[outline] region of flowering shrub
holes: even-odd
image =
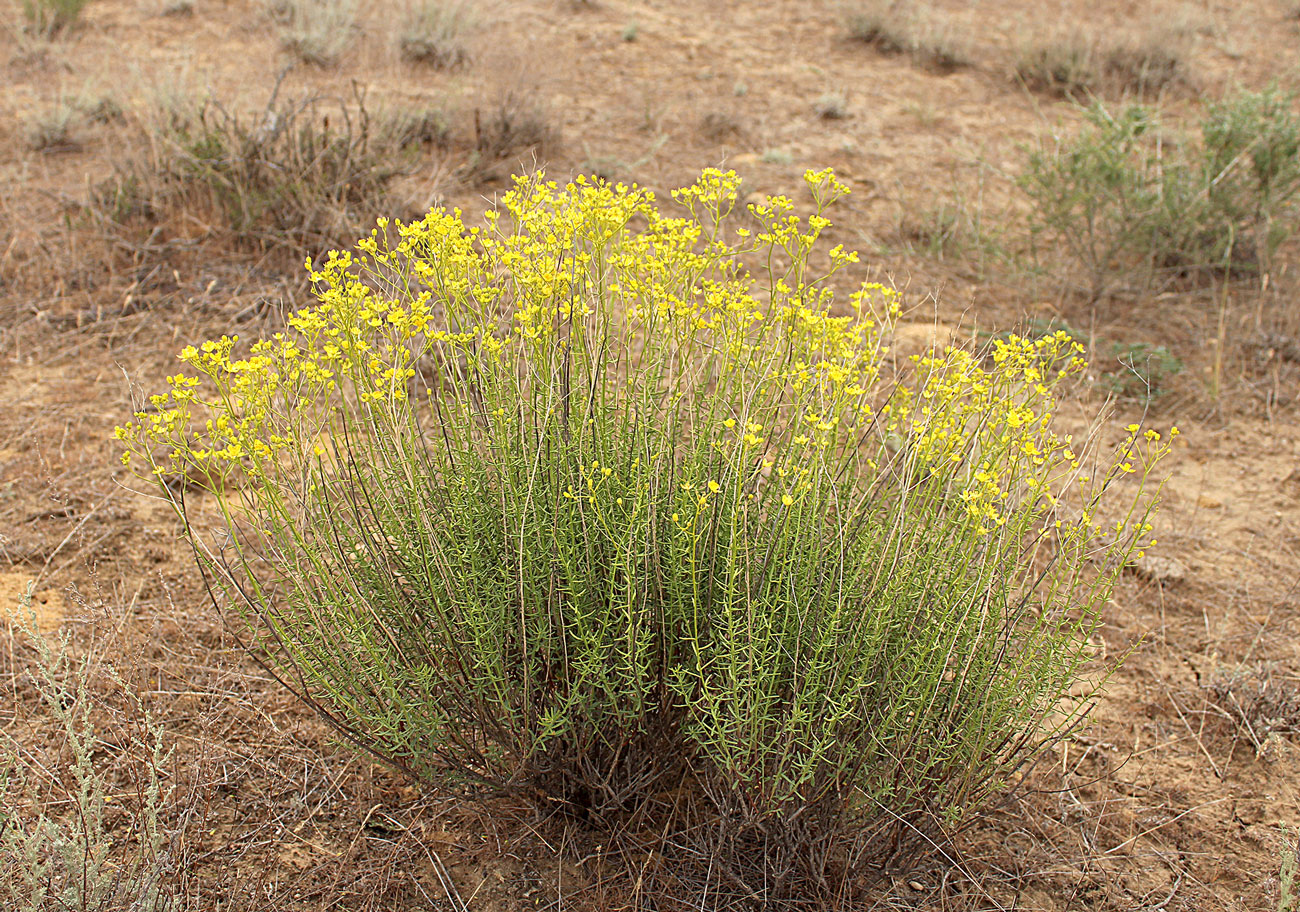
[[[291,316],[287,330],[250,346],[228,336],[182,352],[187,369],[117,434],[140,475],[208,487],[228,533],[217,546],[185,523],[203,563],[248,620],[254,646],[289,685],[356,743],[427,783],[458,775],[540,799],[598,827],[629,820],[680,847],[679,833],[706,834],[745,889],[777,891],[830,881],[915,834],[958,825],[1085,712],[1061,707],[1086,658],[1085,640],[1120,568],[1147,534],[1152,492],[1120,478],[1146,480],[1168,444],[1134,425],[1111,459],[1053,429],[1054,387],[1085,365],[1067,334],[1001,341],[984,357],[957,346],[896,363],[887,344],[901,302],[892,288],[865,283],[837,310],[830,278],[858,257],[840,247],[818,252],[827,207],[848,191],[829,170],[805,175],[816,210],[805,221],[785,196],[752,206],[739,226],[736,174],[711,170],[674,196],[682,216],[662,213],[650,191],[578,178],[568,185],[521,177],[482,227],[466,228],[458,211],[435,210],[411,225],[381,219],[368,238],[309,267],[320,303]]]

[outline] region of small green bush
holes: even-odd
[[[89,0],[23,0],[22,5],[23,13],[30,29],[42,35],[52,36],[69,28],[76,23]]]
[[[1210,215],[1209,230],[1196,237],[1211,255],[1238,261],[1268,269],[1277,248],[1296,230],[1297,202],[1300,197],[1300,116],[1296,114],[1295,95],[1271,89],[1258,93],[1240,93],[1209,105],[1202,126],[1201,182],[1208,185],[1204,200]]]
[[[1154,346],[1147,343],[1115,343],[1111,346],[1112,368],[1103,372],[1099,378],[1099,386],[1120,397],[1137,400],[1145,404],[1149,404],[1167,394],[1169,380],[1183,371],[1183,362],[1165,346]]]
[[[647,190],[578,178],[568,185],[521,177],[479,228],[440,208],[411,225],[383,220],[355,249],[309,266],[320,303],[293,316],[287,331],[250,347],[228,336],[182,352],[188,369],[119,432],[126,464],[163,485],[201,485],[214,492],[225,537],[211,541],[186,498],[174,500],[207,573],[247,621],[252,649],[349,739],[427,784],[463,778],[507,790],[600,831],[618,830],[674,863],[679,880],[699,857],[702,890],[758,897],[826,895],[850,886],[865,861],[954,830],[1086,713],[1089,701],[1066,704],[1116,574],[1150,529],[1144,484],[1167,445],[1134,424],[1113,458],[1053,431],[1054,387],[1085,366],[1066,334],[996,343],[987,358],[958,347],[892,363],[888,330],[901,305],[892,288],[863,284],[837,312],[829,279],[858,258],[839,247],[814,255],[830,203],[848,191],[827,171],[806,174],[816,211],[804,221],[785,196],[749,207],[753,228],[735,224],[738,176],[711,170],[674,196],[684,210],[667,215]]]
[[[1084,286],[1095,300],[1118,283],[1137,277],[1145,284],[1155,280],[1202,281],[1211,276],[1268,269],[1275,249],[1293,232],[1300,181],[1300,120],[1293,111],[1293,98],[1270,89],[1260,93],[1238,93],[1209,106],[1202,123],[1200,143],[1164,132],[1152,109],[1132,105],[1115,114],[1098,102],[1085,111],[1087,126],[1078,136],[1032,153],[1019,184],[1032,202],[1030,232],[1064,249],[1083,273]]]

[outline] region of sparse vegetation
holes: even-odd
[[[919,65],[944,73],[971,65],[971,57],[967,44],[959,36],[951,21],[932,7],[913,0],[857,0],[846,5],[845,12],[849,33],[854,38],[874,46],[883,53],[908,55]]]
[[[334,65],[352,42],[358,5],[358,0],[268,0],[271,13],[279,25],[283,47],[304,62],[320,66]]]
[[[51,37],[72,27],[79,19],[90,0],[22,0],[23,15],[30,30],[45,36]]]
[[[101,125],[124,122],[126,118],[124,110],[117,100],[110,95],[102,95],[96,98],[92,98],[76,105],[90,123]]]
[[[1148,405],[1165,395],[1168,391],[1168,382],[1183,371],[1183,362],[1166,347],[1140,342],[1136,343],[1113,343],[1109,351],[1111,368],[1103,371],[1099,377],[1099,385],[1108,392],[1120,397],[1135,400]]]
[[[1020,183],[1032,202],[1031,227],[1035,235],[1067,250],[1085,277],[1085,286],[1094,299],[1124,280],[1195,281],[1218,275],[1266,270],[1276,248],[1293,231],[1296,197],[1300,189],[1300,124],[1289,97],[1270,89],[1260,93],[1237,93],[1207,107],[1199,141],[1165,131],[1151,109],[1133,105],[1114,113],[1098,102],[1085,111],[1087,126],[1079,135],[1033,153]]]
[[[855,39],[872,45],[886,53],[902,53],[908,50],[911,44],[910,19],[910,6],[896,0],[866,0],[848,5],[845,12],[849,34]]]
[[[817,99],[814,104],[814,110],[818,117],[829,120],[835,120],[844,119],[847,115],[847,101],[843,93],[833,92],[824,94]]]
[[[488,109],[474,109],[474,146],[469,160],[461,170],[461,177],[471,183],[490,182],[504,178],[502,170],[517,169],[522,165],[538,164],[559,141],[559,131],[551,122],[545,107],[533,92],[525,90],[503,92]]]
[[[1024,49],[1016,65],[1016,76],[1032,90],[1085,101],[1088,94],[1098,88],[1099,75],[1094,42],[1079,32],[1065,37]]]
[[[1107,50],[1102,59],[1102,78],[1118,93],[1131,93],[1137,95],[1154,95],[1181,84],[1187,84],[1190,78],[1186,60],[1190,51],[1190,41],[1187,32],[1161,27],[1153,27],[1127,42],[1118,43]]]
[[[479,23],[468,0],[409,0],[401,25],[398,42],[401,54],[408,60],[440,68],[448,68],[462,64],[470,57],[466,37]]]
[[[712,142],[721,143],[739,136],[743,133],[741,122],[731,113],[721,110],[708,111],[700,120],[700,132],[703,137]]]
[[[1300,837],[1293,833],[1287,833],[1282,852],[1279,882],[1279,893],[1278,912],[1300,912]]]
[[[937,260],[968,265],[977,276],[984,276],[993,263],[1009,261],[1010,255],[994,219],[986,218],[981,201],[969,201],[961,191],[956,191],[935,203],[905,206],[900,215],[897,233],[910,252],[920,253]]]
[[[1256,758],[1266,756],[1280,739],[1300,737],[1300,677],[1292,676],[1267,664],[1252,665],[1215,671],[1207,683],[1206,692],[1211,708],[1229,723],[1234,739],[1245,741],[1254,751]]]
[[[1105,43],[1094,35],[1078,31],[1026,48],[1016,65],[1016,76],[1030,89],[1086,103],[1094,96],[1156,95],[1175,86],[1189,84],[1190,77],[1186,62],[1190,42],[1187,31],[1151,27],[1135,38]]]
[[[142,217],[148,222],[179,207],[211,211],[214,226],[240,242],[262,250],[319,249],[353,233],[363,220],[359,209],[386,198],[389,182],[409,167],[410,153],[425,144],[444,142],[447,128],[442,112],[402,113],[373,118],[361,94],[346,102],[312,95],[294,102],[280,100],[278,85],[265,107],[256,117],[240,116],[211,101],[187,114],[183,109],[161,119],[144,157],[124,161],[115,177],[99,187],[95,208],[111,223],[128,225]]]
[[[35,152],[50,153],[75,151],[81,147],[82,141],[80,129],[84,122],[84,115],[73,105],[64,101],[60,102],[32,116],[26,126],[26,138],[28,148]]]
[[[29,593],[17,609],[5,605],[4,613],[16,627],[19,654],[27,661],[31,692],[40,703],[25,708],[23,729],[15,725],[16,715],[9,715],[0,731],[0,906],[13,912],[164,912],[169,908],[178,869],[185,861],[159,816],[169,797],[163,778],[167,757],[162,733],[129,690],[101,663],[104,656],[94,653],[73,659],[67,639],[49,639],[32,625]],[[91,691],[92,679],[98,677],[129,702],[114,713]],[[128,781],[115,783],[112,756],[119,753],[139,762]],[[103,730],[108,716],[116,723],[111,733]]]

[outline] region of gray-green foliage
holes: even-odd
[[[336,63],[353,40],[358,8],[358,0],[268,0],[271,13],[279,25],[283,47],[305,62],[321,66],[329,66]]]
[[[414,0],[406,7],[398,37],[398,46],[403,56],[412,61],[440,68],[451,67],[462,63],[470,57],[467,42],[468,33],[479,25],[472,4],[459,0]]]
[[[1112,112],[1099,102],[1085,110],[1086,126],[1076,137],[1033,152],[1019,184],[1033,203],[1029,224],[1035,236],[1065,249],[1080,273],[1082,284],[1095,299],[1120,283],[1178,280],[1203,281],[1209,276],[1269,269],[1276,248],[1293,231],[1300,180],[1300,120],[1294,112],[1293,97],[1271,89],[1259,93],[1239,92],[1207,107],[1198,139],[1164,129],[1153,109],[1136,105]]]
[[[101,665],[102,656],[72,657],[66,639],[50,640],[20,615],[14,619],[31,656],[27,674],[40,702],[38,717],[18,739],[11,731],[0,731],[0,907],[11,912],[160,912],[170,909],[175,875],[168,854],[170,838],[160,823],[159,813],[166,797],[159,771],[167,760],[161,730],[145,718],[145,740],[131,746],[148,759],[126,802],[134,803],[123,821],[111,822],[110,802],[122,800],[111,792],[101,736],[96,726],[97,699],[89,684],[92,677],[111,673]],[[31,614],[29,597],[22,605]]]
[[[69,28],[77,21],[90,0],[23,0],[22,5],[24,16],[31,29],[47,36],[52,36]]]
[[[1171,378],[1181,373],[1183,369],[1183,362],[1165,346],[1154,346],[1147,343],[1116,343],[1111,346],[1111,367],[1100,375],[1098,382],[1101,387],[1118,396],[1140,400],[1148,404],[1168,392],[1168,383]]]
[[[1288,830],[1282,853],[1279,881],[1279,895],[1278,912],[1300,912],[1300,886],[1297,882],[1300,878],[1300,835]]]
[[[1209,240],[1213,252],[1245,254],[1267,269],[1277,248],[1295,230],[1297,213],[1296,204],[1300,188],[1300,118],[1295,111],[1295,96],[1270,90],[1259,93],[1243,93],[1209,105],[1202,126],[1202,160],[1200,180],[1208,186],[1205,204],[1210,216],[1210,228],[1218,228],[1218,237]]]
[[[432,110],[373,112],[359,91],[348,101],[309,96],[295,100],[281,99],[278,82],[264,109],[255,116],[237,115],[214,101],[159,111],[159,123],[148,138],[148,155],[120,164],[117,175],[97,188],[96,209],[108,220],[122,225],[141,218],[149,224],[158,212],[181,208],[206,212],[212,232],[228,232],[237,242],[262,250],[293,248],[294,252],[339,243],[362,221],[357,208],[392,202],[389,189],[393,180],[413,167],[423,144],[445,142],[447,127],[443,113]]]

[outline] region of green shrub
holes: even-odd
[[[509,790],[598,829],[621,828],[682,861],[708,852],[730,876],[727,888],[765,897],[835,890],[863,861],[964,822],[1087,711],[1087,701],[1065,705],[1116,573],[1146,532],[1150,497],[1116,478],[1147,479],[1165,444],[1133,425],[1113,461],[1052,431],[1053,386],[1085,365],[1066,334],[997,343],[986,360],[956,347],[891,366],[886,340],[899,295],[881,285],[863,284],[836,316],[828,277],[858,258],[839,247],[813,258],[827,206],[847,190],[827,171],[805,175],[817,209],[805,222],[783,196],[749,208],[757,229],[734,227],[737,175],[713,170],[675,196],[686,215],[663,214],[648,191],[579,178],[567,185],[521,177],[480,229],[439,208],[411,225],[380,220],[370,237],[310,268],[320,303],[293,316],[288,330],[237,355],[238,339],[225,337],[182,352],[189,370],[117,432],[141,476],[213,489],[226,536],[214,544],[185,499],[175,501],[207,572],[247,620],[252,649],[352,741],[426,783],[462,778]],[[1118,512],[1104,512],[1101,497],[1124,490]],[[752,276],[741,259],[768,264]]]
[[[1243,92],[1209,105],[1202,126],[1203,143],[1201,181],[1208,185],[1207,206],[1212,219],[1210,236],[1200,238],[1212,256],[1229,257],[1268,269],[1277,248],[1295,230],[1300,182],[1300,119],[1295,110],[1295,96],[1271,89],[1258,93]]]
[[[90,0],[23,0],[22,5],[23,13],[29,27],[34,31],[47,36],[52,36],[71,27],[79,18]]]
[[[1165,346],[1153,346],[1147,343],[1114,343],[1110,349],[1114,367],[1102,373],[1098,384],[1115,395],[1149,404],[1168,392],[1167,384],[1171,378],[1181,373],[1183,369],[1183,362]]]
[[[1032,202],[1030,232],[1064,249],[1082,272],[1085,286],[1095,300],[1119,282],[1137,278],[1142,282],[1176,279],[1198,281],[1227,272],[1252,272],[1267,268],[1277,247],[1293,231],[1300,180],[1300,120],[1292,111],[1292,98],[1270,90],[1259,93],[1239,93],[1209,106],[1201,127],[1201,143],[1163,131],[1152,110],[1132,105],[1115,114],[1096,102],[1084,112],[1088,124],[1078,136],[1032,154],[1019,184]]]

